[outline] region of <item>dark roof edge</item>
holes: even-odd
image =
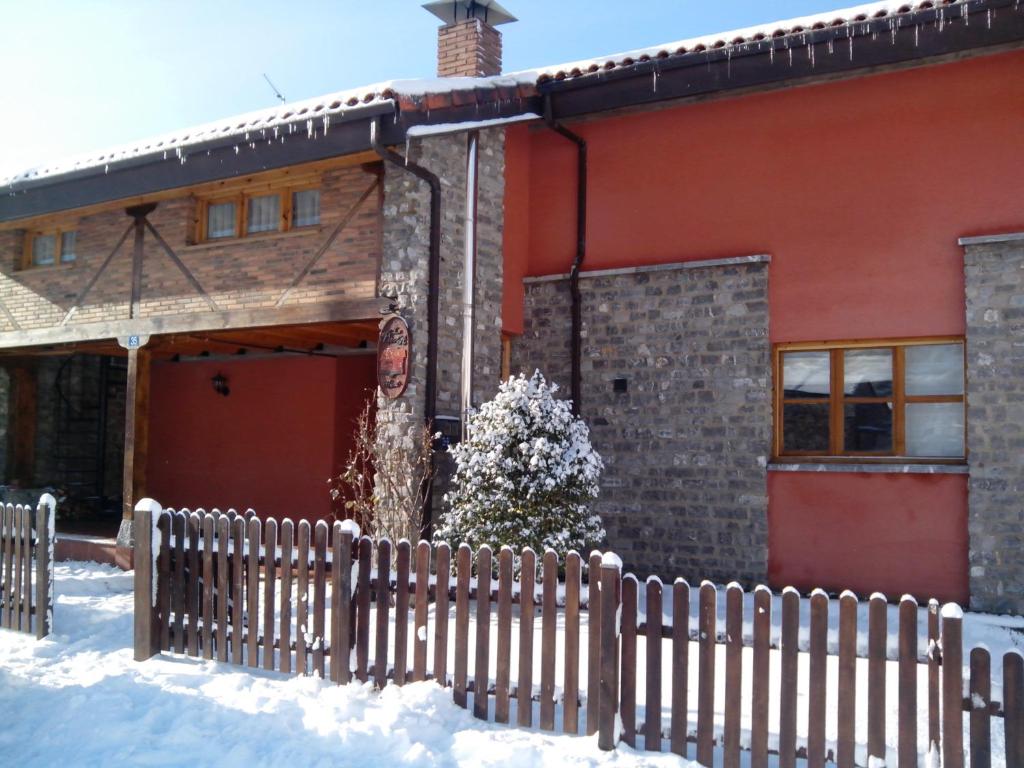
[[[563,119],[619,109],[789,81],[809,81],[841,74],[855,75],[885,66],[925,64],[952,54],[1005,50],[1008,44],[1024,44],[1024,5],[1017,0],[980,0],[968,6],[968,17],[941,15],[941,7],[926,8],[913,13],[913,23],[904,23],[891,30],[891,17],[858,21],[842,27],[823,27],[780,38],[768,37],[727,48],[713,48],[665,58],[651,58],[631,65],[563,79],[550,78],[537,85],[540,93],[551,97],[555,117]]]

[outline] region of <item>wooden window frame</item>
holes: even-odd
[[[58,267],[69,267],[76,263],[78,257],[77,250],[77,236],[75,259],[68,261],[62,261],[63,234],[71,232],[78,233],[77,222],[63,222],[25,230],[22,255],[19,270],[40,269],[50,269]],[[34,240],[39,237],[49,235],[54,236],[55,247],[54,260],[53,264],[36,265],[33,260]]]
[[[228,243],[261,238],[294,231],[311,231],[319,228],[320,224],[297,227],[292,225],[292,198],[294,193],[307,190],[320,190],[322,199],[322,187],[319,178],[299,181],[295,180],[290,183],[265,183],[196,198],[196,214],[193,240],[195,244],[212,243]],[[251,198],[277,195],[279,199],[279,212],[280,216],[277,230],[248,233],[248,203]],[[233,235],[214,238],[208,237],[208,210],[211,205],[221,204],[233,201],[235,205],[235,226]]]
[[[773,349],[773,427],[772,460],[781,463],[802,461],[848,463],[962,464],[967,462],[966,346],[964,337],[930,337],[924,338],[883,339],[828,342],[804,342],[776,344]],[[916,403],[962,403],[964,407],[964,455],[959,457],[922,457],[906,455],[905,411],[907,405]],[[964,355],[964,378],[963,393],[959,395],[908,395],[905,390],[905,352],[908,347],[945,345],[960,344]],[[845,450],[845,404],[889,403],[893,404],[893,447],[890,452]],[[862,397],[845,395],[844,352],[858,349],[890,349],[892,353],[893,392],[891,396]],[[829,394],[827,398],[802,398],[784,397],[782,355],[791,352],[828,352],[830,356]],[[783,419],[783,405],[814,404],[829,410],[829,446],[827,452],[784,450]]]

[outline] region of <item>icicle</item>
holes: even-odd
[[[279,134],[279,126],[275,125],[273,128],[273,135],[275,139],[277,139]]]
[[[854,39],[852,35],[848,37],[849,49],[849,60],[852,62],[854,58]]]
[[[306,120],[307,134],[308,138],[312,138],[314,134],[313,122],[312,118]]]
[[[789,66],[792,67],[793,63],[793,49],[791,48],[787,48],[788,58],[789,62]]]
[[[104,173],[105,175],[108,174],[109,170],[109,164],[105,164],[104,169]]]
[[[769,49],[770,60],[770,64],[774,65],[774,53],[775,49],[774,44],[772,44]]]
[[[834,39],[830,38],[827,43],[827,50],[830,56],[834,54]]]
[[[915,49],[919,44],[920,24],[916,24],[914,32],[914,39]]]
[[[944,13],[944,8],[940,7],[938,17],[938,29],[940,33],[944,31],[945,22]]]
[[[325,136],[328,131],[330,123],[330,114],[325,114],[322,121],[323,123],[323,132]]]
[[[234,150],[236,155],[239,154],[240,149],[239,148],[238,144],[235,144],[234,146]]]
[[[990,7],[986,12],[987,28],[991,30],[993,18],[993,11]]]
[[[808,56],[811,64],[812,70],[815,66],[815,52],[814,45],[812,44],[808,46]]]

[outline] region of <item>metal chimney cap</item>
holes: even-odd
[[[477,18],[493,27],[518,20],[513,16],[495,0],[436,0],[432,2],[424,3],[422,7],[438,18],[448,26],[471,18]]]

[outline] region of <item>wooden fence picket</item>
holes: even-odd
[[[246,553],[246,572],[247,578],[245,603],[247,626],[246,660],[248,666],[254,668],[259,666],[259,637],[260,611],[259,568],[261,535],[262,527],[259,520],[254,517],[247,520],[248,538],[248,549]]]
[[[508,723],[510,717],[512,601],[514,566],[514,554],[511,548],[505,546],[499,551],[498,566],[498,587],[496,667],[494,718],[496,723]]]
[[[825,718],[827,703],[827,654],[829,598],[824,591],[817,589],[810,594],[810,652],[808,682],[809,691],[807,717],[807,768],[824,768],[826,757],[826,727]]]
[[[969,659],[970,669],[970,717],[969,721],[970,733],[970,768],[991,768],[991,659],[987,649],[980,647],[972,648]]]
[[[158,519],[157,526],[160,537],[157,565],[157,608],[159,619],[159,646],[162,651],[171,651],[170,631],[171,621],[171,595],[172,591],[171,574],[171,544],[172,516],[167,510],[156,514]]]
[[[690,586],[684,579],[677,579],[673,585],[672,674],[670,745],[672,753],[685,756],[688,741],[689,715],[688,708],[689,636],[689,622]]]
[[[576,551],[570,551],[566,558],[565,569],[565,620],[564,653],[563,708],[563,731],[568,734],[577,734],[579,730],[579,678],[581,566],[581,557]]]
[[[348,684],[351,680],[351,656],[353,632],[352,570],[354,538],[352,529],[340,525],[335,527],[335,542],[332,567],[337,574],[336,586],[337,596],[334,602],[337,609],[337,616],[332,618],[332,625],[336,627],[337,643],[331,650],[331,666],[337,684]]]
[[[697,762],[710,766],[713,760],[714,728],[715,672],[715,656],[717,625],[717,591],[714,584],[705,580],[701,585],[699,593],[698,690],[697,745]]]
[[[199,542],[201,530],[200,515],[196,512],[192,512],[187,519],[187,527],[188,545],[186,565],[187,571],[186,589],[187,627],[187,654],[194,657],[199,656],[199,631],[201,602],[200,581],[201,565],[199,551]]]
[[[942,768],[963,768],[964,763],[963,744],[963,688],[962,611],[959,606],[953,603],[948,603],[942,607],[940,632],[942,653]]]
[[[228,613],[230,538],[230,522],[227,516],[221,515],[216,520],[217,542],[217,585],[216,608],[217,619],[216,632],[216,641],[217,661],[222,662],[228,662]]]
[[[646,750],[661,752],[661,715],[662,625],[663,621],[662,608],[663,585],[658,577],[653,576],[648,578],[646,585],[647,615],[646,650],[646,689],[644,737]]]
[[[275,669],[276,579],[277,570],[275,562],[278,543],[278,527],[275,518],[268,518],[264,525],[264,545],[265,553],[264,562],[263,617],[262,650],[263,654],[263,668],[271,671]]]
[[[32,538],[33,510],[27,506],[23,506],[22,517],[23,559],[23,572],[24,570],[21,598],[21,607],[22,611],[21,630],[27,633],[32,632],[32,597],[33,593],[32,586],[33,571],[32,566]]]
[[[313,625],[313,665],[312,674],[322,679],[325,677],[325,646],[327,638],[326,627],[326,591],[327,587],[326,570],[326,555],[329,530],[325,521],[321,520],[316,523],[314,530],[314,572]]]
[[[839,597],[839,649],[837,689],[837,768],[854,768],[855,752],[856,700],[857,621],[858,600],[855,594],[845,590]]]
[[[558,555],[549,548],[543,555],[542,574],[542,621],[541,644],[541,685],[539,715],[539,723],[541,730],[554,731],[555,713],[555,675],[557,618]]]
[[[390,593],[389,586],[392,557],[392,543],[386,539],[382,539],[377,544],[376,608],[374,674],[374,684],[379,689],[383,689],[387,683],[389,632]]]
[[[723,738],[724,764],[725,768],[738,768],[740,761],[740,732],[742,712],[742,660],[743,638],[743,588],[734,582],[727,586],[726,595],[725,717]]]
[[[886,751],[886,700],[885,679],[887,652],[887,602],[884,595],[876,593],[870,596],[868,614],[868,685],[867,696],[868,755],[878,761],[885,761]]]
[[[309,560],[310,540],[312,530],[308,520],[301,520],[298,525],[298,541],[296,583],[295,587],[296,597],[296,633],[295,637],[296,653],[296,670],[299,675],[308,675],[308,647],[307,638],[310,634],[311,627],[309,620]]]
[[[11,629],[12,605],[11,595],[13,582],[14,538],[13,534],[14,526],[14,507],[10,504],[0,506],[3,515],[2,530],[2,536],[0,536],[0,544],[3,550],[3,573],[0,579],[3,589],[0,595],[0,624],[4,628]]]
[[[397,544],[396,563],[395,609],[394,666],[394,682],[398,685],[405,685],[408,671],[409,582],[411,566],[411,545],[409,541],[403,539]]]
[[[752,682],[751,713],[751,768],[766,768],[768,764],[768,732],[770,681],[770,662],[772,593],[766,586],[757,586],[754,595]]]
[[[41,639],[51,633],[53,614],[53,575],[52,564],[54,560],[54,544],[52,532],[56,513],[56,500],[49,494],[44,494],[41,498],[36,511],[37,547],[36,638]]]
[[[929,735],[929,748],[938,751],[941,747],[941,728],[940,705],[941,698],[940,683],[939,643],[940,639],[939,628],[939,602],[935,599],[930,599],[928,605],[927,617],[928,649],[928,713]]]
[[[342,553],[341,528],[341,521],[335,521],[331,527],[331,534],[328,546],[331,553],[331,561],[329,571],[329,577],[331,585],[329,635],[329,678],[332,682],[339,683],[341,660],[343,655],[340,637],[340,608],[342,568],[348,563],[344,563],[346,553]]]
[[[620,717],[622,725],[622,741],[631,747],[636,747],[637,726],[636,721],[637,659],[637,637],[639,584],[637,578],[632,574],[626,574],[622,580],[621,637],[620,706]]]
[[[589,617],[587,691],[587,736],[598,732],[600,705],[600,647],[601,607],[600,593],[601,577],[601,556],[599,552],[592,552],[589,557],[588,566],[588,611]]]
[[[480,548],[477,558],[477,589],[476,640],[475,653],[473,711],[477,718],[487,720],[489,709],[489,673],[490,599],[492,575],[492,552],[489,546],[484,545]]]
[[[899,604],[898,619],[899,647],[898,670],[898,704],[897,723],[898,743],[897,748],[899,768],[916,768],[918,762],[917,733],[917,680],[918,658],[918,603],[912,596],[904,595]]]
[[[453,699],[455,704],[465,709],[468,705],[467,690],[468,666],[469,600],[472,553],[469,546],[464,543],[459,546],[456,565],[455,648],[453,687]]]
[[[357,608],[356,645],[356,678],[361,682],[366,683],[369,678],[369,638],[371,617],[370,594],[372,555],[372,543],[368,536],[360,539],[359,545],[357,586],[356,593]]]
[[[1005,757],[1007,766],[1024,766],[1024,656],[1015,649],[1003,654],[1003,697]]]
[[[245,519],[237,516],[232,521],[232,577],[231,600],[231,663],[238,665],[243,665],[244,601],[244,553],[246,533]]]
[[[23,559],[23,538],[22,534],[23,508],[20,504],[13,509],[13,525],[11,535],[13,539],[14,563],[14,572],[13,589],[11,580],[7,582],[10,595],[10,629],[21,630],[21,606]]]
[[[619,620],[621,600],[621,565],[613,561],[607,563],[602,561],[600,567],[600,653],[598,747],[607,751],[615,748],[617,737],[616,721],[618,716],[619,670]]]
[[[202,528],[202,616],[201,637],[202,655],[205,660],[213,660],[213,630],[216,623],[214,613],[215,591],[214,582],[215,578],[214,555],[215,517],[211,515],[204,515],[201,522]]]
[[[416,548],[416,570],[413,653],[413,681],[422,681],[426,679],[428,642],[427,625],[428,621],[431,548],[429,542],[420,540]]]
[[[186,600],[185,596],[186,580],[185,548],[186,542],[187,519],[183,510],[172,511],[173,546],[172,565],[172,587],[171,591],[172,611],[174,616],[173,633],[174,648],[177,653],[184,654],[186,649],[185,622],[184,624]]]
[[[780,651],[781,659],[780,687],[779,746],[779,768],[791,768],[795,767],[796,753],[797,707],[798,685],[798,643],[800,595],[794,588],[785,588],[782,594],[782,621]]]
[[[532,726],[533,655],[533,645],[536,605],[535,596],[536,556],[532,549],[526,547],[522,552],[520,574],[520,631],[517,691],[516,695],[517,723],[522,726]]]
[[[281,550],[280,594],[279,639],[279,670],[284,673],[291,673],[292,667],[291,641],[292,637],[292,603],[294,524],[290,519],[286,518],[282,521],[280,530]]]
[[[443,687],[448,685],[447,669],[449,608],[449,589],[451,570],[451,551],[448,543],[441,543],[437,548],[435,559],[436,584],[435,619],[434,680]]]

